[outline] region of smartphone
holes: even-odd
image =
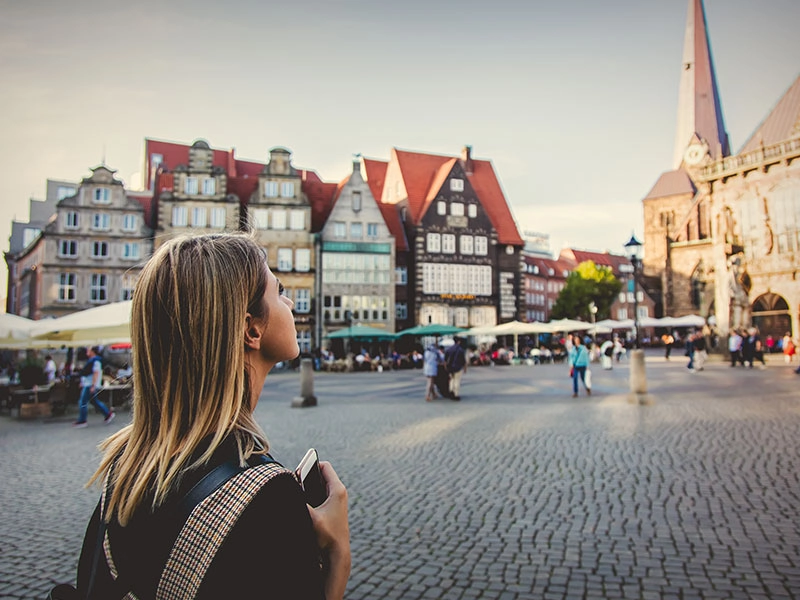
[[[327,499],[327,489],[321,473],[318,454],[314,447],[308,450],[296,469],[296,473],[305,494],[306,502],[314,508],[320,505]]]

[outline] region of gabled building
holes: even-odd
[[[796,80],[737,153],[732,153],[724,123],[702,0],[689,0],[681,74],[678,118],[673,169],[662,174],[644,199],[644,273],[659,280],[665,315],[678,316],[695,313],[706,316],[721,336],[731,329],[758,325],[762,334],[780,337],[788,331],[796,336],[800,322],[800,142],[800,77]]]
[[[395,332],[395,240],[386,223],[382,207],[375,199],[361,172],[361,162],[357,160],[353,162],[352,173],[335,188],[330,211],[319,235],[321,259],[320,297],[322,301],[318,314],[322,327],[322,338],[332,331],[351,325],[362,325],[391,332]]]
[[[437,323],[449,324],[464,328],[489,325],[518,318],[522,315],[522,265],[521,252],[524,245],[491,163],[473,158],[470,147],[465,147],[460,157],[430,154],[394,149],[384,171],[374,160],[364,164],[368,180],[374,175],[382,180],[382,185],[370,183],[373,193],[379,194],[382,204],[395,207],[405,236],[397,236],[397,269],[406,276],[407,296],[397,294],[397,302],[406,301],[406,318],[397,322],[399,330],[417,324]]]

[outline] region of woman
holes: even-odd
[[[578,334],[573,339],[573,346],[569,352],[569,363],[571,366],[571,371],[573,383],[573,397],[578,397],[578,378],[580,377],[581,381],[586,389],[588,395],[591,395],[591,386],[587,385],[586,380],[586,371],[589,364],[589,352]]]
[[[442,362],[443,358],[435,344],[430,344],[423,354],[423,371],[427,380],[426,393],[426,401],[433,401],[437,396],[435,389],[435,381],[438,374],[439,366]]]
[[[111,472],[111,486],[106,499],[107,543],[114,567],[139,598],[155,598],[160,576],[183,521],[176,518],[175,509],[189,490],[215,467],[233,459],[242,467],[260,464],[270,447],[253,414],[268,371],[277,363],[299,355],[291,303],[267,265],[264,250],[245,234],[224,234],[176,238],[162,245],[144,267],[134,293],[131,324],[134,390],[132,423],[102,443],[105,455],[91,481],[100,481]],[[351,568],[346,490],[329,462],[320,463],[329,498],[315,510],[305,503],[302,490],[292,474],[283,470],[260,488],[220,546],[197,591],[196,598],[342,598]],[[100,515],[97,509],[88,528],[78,572],[78,590],[87,590]],[[93,598],[108,597],[109,574],[108,557],[101,557]],[[320,551],[327,567],[320,569]],[[203,547],[192,549],[200,556]]]

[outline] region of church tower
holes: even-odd
[[[675,142],[673,168],[678,169],[684,161],[691,165],[700,163],[707,154],[715,161],[730,155],[730,151],[727,133],[725,127],[707,30],[703,0],[689,0],[679,93],[677,128]]]

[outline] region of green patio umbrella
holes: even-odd
[[[368,341],[386,341],[395,339],[396,335],[386,330],[365,326],[355,325],[357,326],[346,327],[330,333],[326,337],[329,339],[346,339]]]
[[[432,336],[455,335],[468,332],[468,329],[461,328],[445,324],[428,324],[426,325],[420,325],[398,332],[397,337],[409,335],[418,336]]]

